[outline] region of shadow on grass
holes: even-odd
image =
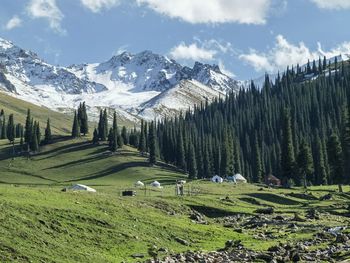
[[[48,151],[43,151],[35,155],[35,157],[38,157],[48,155],[50,155],[42,158],[38,158],[38,160],[43,160],[52,158],[62,154],[68,153],[85,150],[90,148],[97,147],[92,144],[85,141],[81,142],[79,142],[71,144],[58,147]]]
[[[241,212],[235,212],[229,211],[222,209],[207,206],[197,205],[188,205],[190,208],[210,218],[216,218],[229,216],[240,215],[244,214],[245,215],[250,215],[252,214]]]
[[[259,199],[270,202],[283,205],[299,205],[303,203],[301,202],[295,201],[295,200],[284,197],[277,195],[269,193],[252,193],[246,195],[252,197]]]
[[[69,162],[62,164],[54,166],[47,168],[43,169],[46,170],[50,170],[54,169],[65,168],[71,166],[79,165],[88,163],[104,159],[107,156],[101,155],[93,157],[92,157]]]
[[[137,167],[149,167],[148,163],[144,162],[129,162],[131,163],[126,163],[120,164],[116,166],[109,168],[97,173],[95,173],[89,176],[74,179],[63,181],[66,182],[72,182],[86,180],[90,180],[102,178],[122,171],[123,170],[130,168]]]

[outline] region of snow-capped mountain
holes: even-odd
[[[127,119],[135,120],[135,116],[151,119],[172,115],[189,108],[206,100],[211,100],[230,91],[237,91],[240,83],[232,79],[221,72],[218,66],[204,64],[197,62],[193,68],[183,66],[173,60],[161,55],[155,54],[150,51],[146,51],[136,54],[125,52],[101,63],[74,65],[67,67],[60,67],[51,65],[40,59],[38,55],[30,51],[24,50],[16,46],[11,42],[0,38],[0,88],[11,95],[27,101],[61,111],[71,112],[81,101],[85,101],[94,116],[100,107],[106,107],[115,109]]]

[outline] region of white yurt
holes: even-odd
[[[144,183],[140,181],[138,181],[134,184],[136,188],[137,187],[141,187],[144,186]]]
[[[236,183],[247,183],[247,181],[242,175],[237,173],[237,174],[234,175],[234,176]]]
[[[161,184],[157,181],[155,181],[150,184],[153,188],[154,187],[160,188],[161,186]]]
[[[74,185],[73,185],[69,187],[66,188],[66,190],[77,191],[83,191],[92,192],[96,192],[96,190],[92,188],[85,185],[80,184],[76,184]]]
[[[217,183],[223,183],[223,178],[217,175],[216,175],[212,177],[211,180],[212,182]]]

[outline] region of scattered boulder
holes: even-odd
[[[189,217],[192,221],[193,221],[200,224],[207,224],[207,223],[204,218],[204,216],[200,213],[194,210],[193,209]]]
[[[332,200],[332,195],[333,194],[329,193],[325,195],[321,197],[320,196],[320,201]]]
[[[262,214],[273,214],[274,212],[274,208],[270,207],[265,207],[267,208],[260,208],[254,211],[255,213]]]
[[[314,219],[318,220],[320,219],[319,212],[314,208],[312,208],[308,210],[306,216],[306,217],[310,219]]]
[[[134,253],[136,254],[132,254],[131,257],[133,257],[135,259],[139,258],[143,258],[146,256],[144,254],[140,253]]]
[[[189,242],[184,239],[183,239],[179,237],[174,237],[174,240],[181,244],[185,246],[189,246]]]
[[[337,234],[335,242],[338,243],[346,243],[349,239],[347,235],[343,234],[339,233],[341,234]]]
[[[294,215],[294,219],[293,217],[292,221],[302,222],[305,222],[307,220],[303,218],[299,215],[299,214],[295,212]]]

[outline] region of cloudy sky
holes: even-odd
[[[148,50],[171,57],[184,64],[192,66],[195,61],[219,65],[224,72],[238,79],[248,79],[257,77],[267,72],[274,72],[285,69],[287,65],[304,64],[307,60],[325,56],[330,57],[336,55],[350,53],[350,35],[347,27],[350,23],[350,0],[139,0],[0,0],[0,37],[10,40],[22,47],[33,51],[50,63],[67,66],[74,63],[101,62],[120,52],[127,51],[135,53]]]

